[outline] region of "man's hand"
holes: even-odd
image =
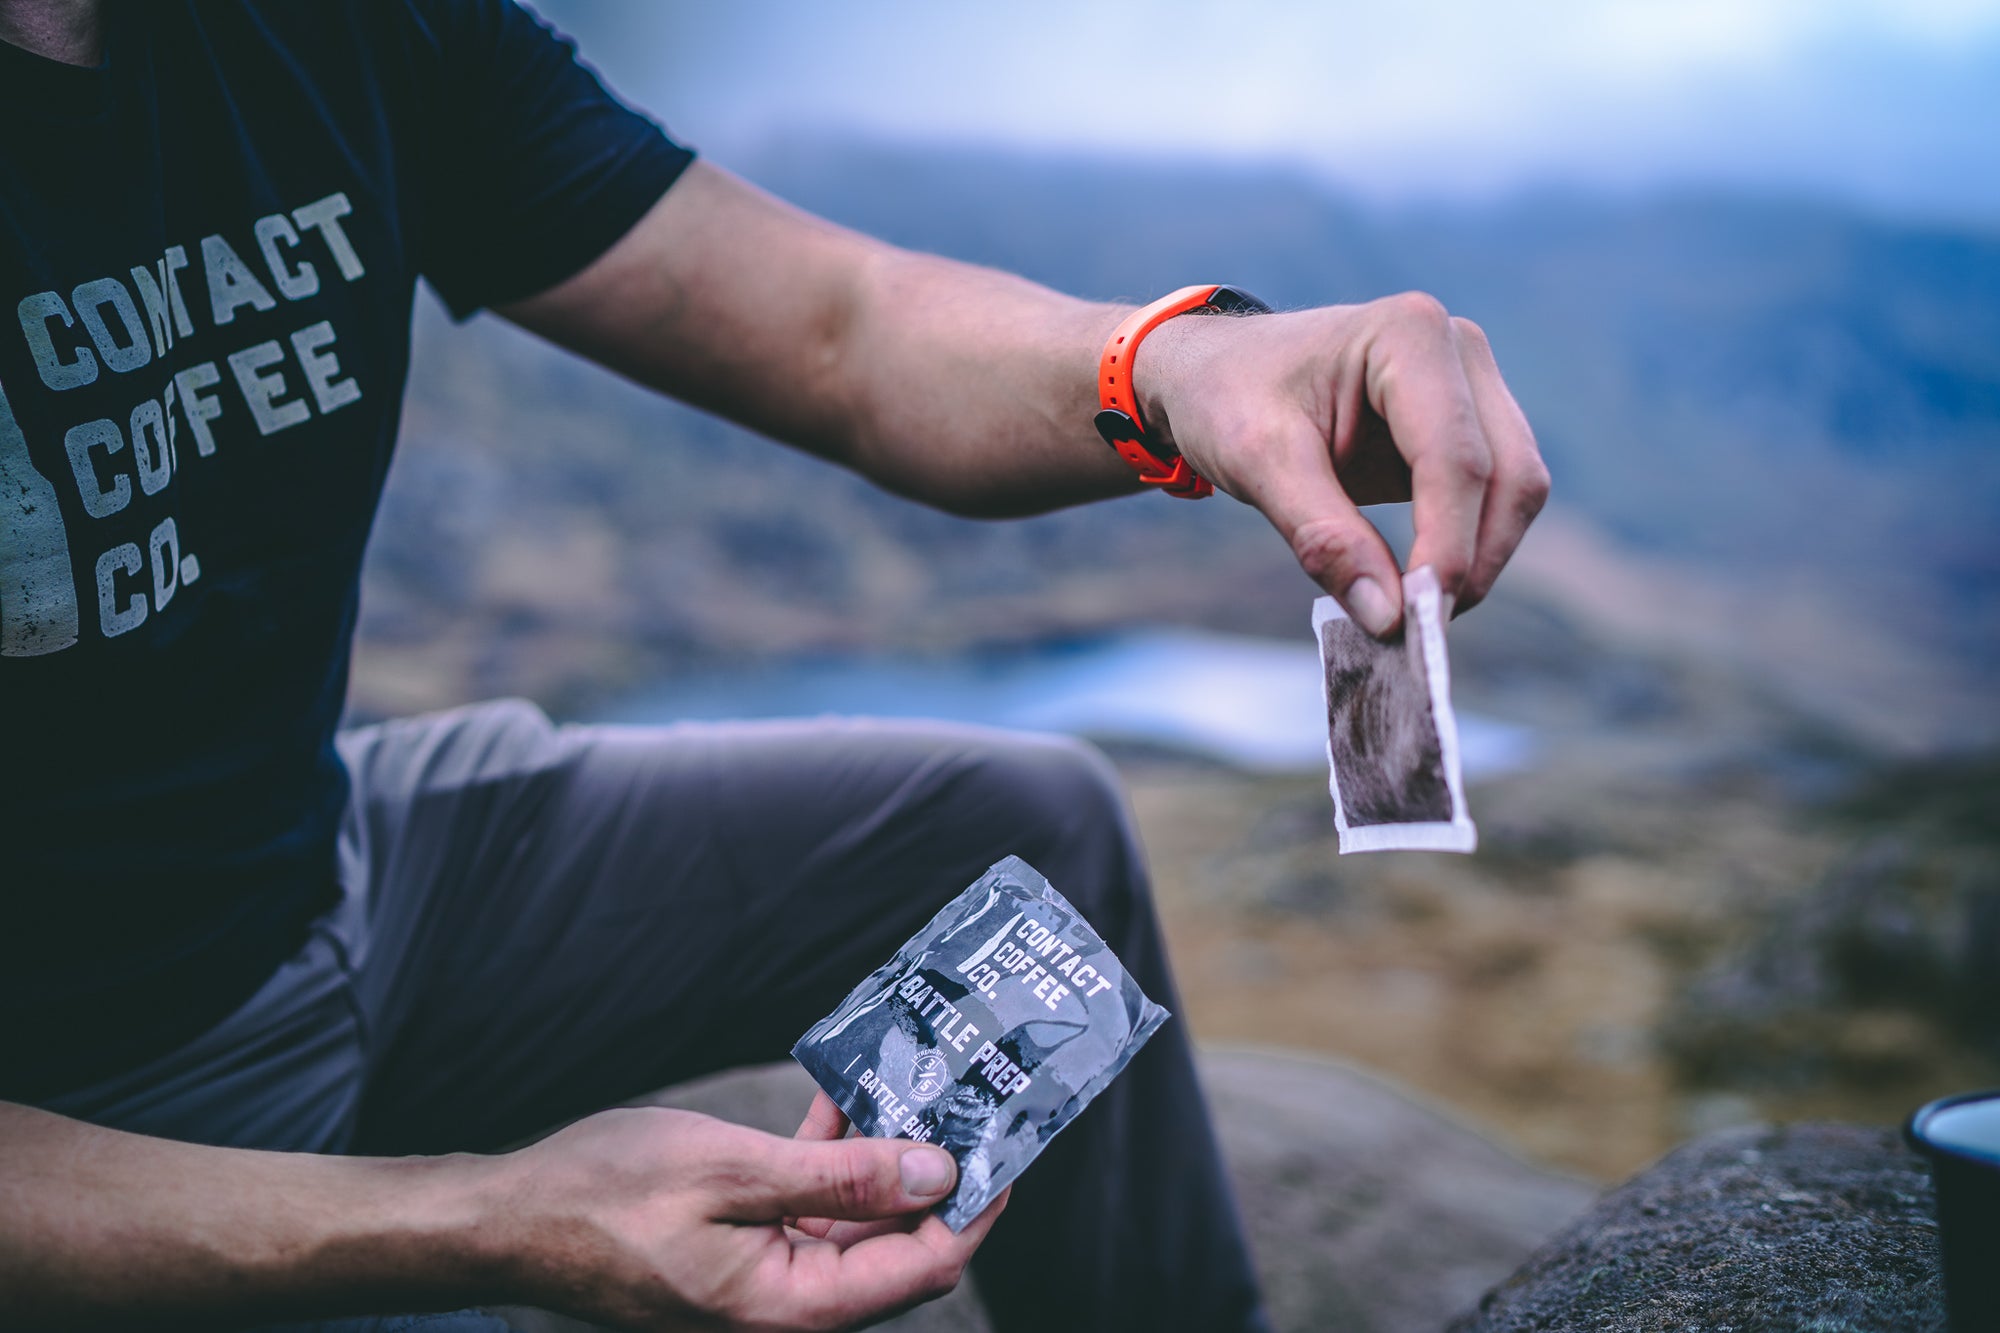
[[[1249,317],[1185,316],[1169,320],[1145,339],[1133,364],[1148,428],[1171,439],[1203,477],[1264,513],[1286,539],[1304,570],[1378,637],[1394,631],[1403,610],[1398,568],[1390,548],[1356,506],[1413,499],[1415,535],[1409,567],[1431,566],[1460,611],[1483,599],[1548,496],[1549,478],[1526,420],[1504,384],[1482,331],[1426,295],[1413,293],[1358,305]]]
[[[601,1113],[520,1152],[509,1169],[522,1210],[518,1248],[532,1255],[524,1300],[632,1328],[823,1329],[854,1327],[939,1296],[952,1288],[1005,1202],[999,1200],[958,1236],[927,1211],[948,1193],[957,1175],[950,1155],[935,1146],[881,1139],[788,1140],[685,1112],[648,1108]],[[818,1222],[787,1225],[802,1216]]]
[[[205,1147],[105,1129],[24,1107],[0,1104],[0,1303],[8,1327],[155,1327],[164,1323],[241,1324],[528,1303],[641,1329],[838,1329],[871,1321],[943,1293],[953,1285],[1005,1202],[1001,1200],[958,1236],[929,1212],[956,1179],[951,1156],[935,1146],[880,1140],[797,1142],[685,1112],[642,1108],[601,1113],[509,1155],[371,1159]],[[819,1219],[807,1232],[784,1222],[800,1215]]]

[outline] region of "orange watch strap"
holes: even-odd
[[[1131,313],[1113,331],[1100,356],[1098,382],[1100,409],[1096,423],[1102,437],[1142,480],[1180,498],[1201,499],[1213,493],[1213,485],[1193,471],[1185,458],[1175,455],[1170,461],[1159,456],[1149,445],[1133,382],[1132,368],[1140,343],[1154,328],[1172,317],[1206,306],[1221,288],[1218,283],[1185,287]]]

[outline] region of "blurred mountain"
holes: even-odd
[[[1261,172],[1118,168],[1099,163],[797,144],[751,166],[752,176],[809,209],[901,243],[1019,271],[1067,291],[1137,300],[1201,277],[1237,281],[1281,307],[1353,301],[1418,287],[1485,326],[1553,467],[1560,498],[1636,548],[1754,569],[1839,571],[1883,607],[1938,612],[1938,597],[1973,600],[1945,623],[1911,621],[1988,657],[2000,643],[2000,544],[1990,531],[2000,497],[2000,232],[1977,235],[1878,221],[1814,200],[1690,194],[1617,199],[1562,193],[1531,195],[1491,209],[1369,210],[1300,178]]]
[[[1286,174],[796,141],[737,167],[806,208],[904,244],[998,265],[1083,295],[1139,300],[1199,278],[1236,281],[1282,307],[1351,300],[1422,287],[1484,325],[1553,465],[1558,501],[1497,597],[1454,636],[1468,686],[1562,650],[1589,660],[1739,673],[1797,710],[1902,749],[1973,743],[2000,734],[1992,698],[2000,632],[2000,237],[1878,221],[1829,204],[1720,194],[1615,198],[1546,194],[1487,208],[1381,211]],[[361,716],[514,689],[571,710],[683,667],[820,648],[937,652],[1160,620],[1277,635],[1299,633],[1310,591],[1258,515],[1231,502],[1175,506],[1147,496],[1017,524],[964,523],[877,493],[855,479],[618,382],[489,318],[457,331],[428,305],[421,313],[404,442],[370,566],[354,707]]]

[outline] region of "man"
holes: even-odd
[[[526,705],[476,708],[336,738],[363,545],[391,450],[419,275],[461,315],[485,307],[636,379],[851,468],[896,492],[967,515],[1023,514],[1135,490],[1135,474],[1094,430],[1100,361],[1127,311],[865,239],[796,212],[687,153],[609,97],[553,35],[508,1],[0,0],[0,271],[19,324],[0,343],[0,838],[6,919],[0,1037],[0,1304],[27,1325],[276,1322],[523,1302],[641,1327],[847,1327],[938,1294],[979,1248],[980,1291],[999,1325],[1230,1329],[1264,1324],[1181,1024],[1171,1024],[993,1212],[956,1237],[925,1212],[951,1185],[950,1158],[926,1145],[854,1140],[822,1099],[794,1141],[663,1110],[597,1114],[522,1151],[477,1157],[651,1085],[773,1056],[990,860],[1018,851],[1075,899],[1154,997],[1175,1003],[1130,826],[1104,762],[1076,744],[959,728],[850,724],[556,730]],[[1165,319],[1122,364],[1148,445],[1269,516],[1307,571],[1378,635],[1398,630],[1399,568],[1355,505],[1415,496],[1414,551],[1465,608],[1486,593],[1546,495],[1546,472],[1478,330],[1421,296],[1291,314]],[[435,1328],[499,1327],[465,1312]]]

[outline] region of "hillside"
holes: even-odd
[[[1486,326],[1554,469],[1560,500],[1640,550],[1768,576],[1837,581],[1858,604],[1896,611],[1895,628],[1972,660],[1993,661],[2000,636],[2000,552],[1989,527],[2000,501],[2000,238],[1874,221],[1829,204],[1718,193],[1615,199],[1547,193],[1483,210],[1370,211],[1301,179],[1263,173],[1129,168],[820,146],[796,147],[751,168],[772,189],[834,218],[907,244],[1022,271],[1068,291],[1139,299],[1204,274],[1238,282],[1282,306],[1353,300],[1422,287]]]
[[[1086,295],[1144,297],[1196,275],[1222,275],[1287,306],[1425,286],[1486,325],[1554,467],[1558,501],[1492,610],[1465,622],[1459,651],[1475,655],[1509,623],[1564,622],[1583,637],[1746,671],[1811,713],[1898,749],[1964,744],[2000,734],[1989,687],[2000,655],[2000,546],[1990,533],[2000,485],[2000,239],[1907,229],[1813,204],[1718,196],[1615,200],[1538,196],[1482,212],[1379,213],[1295,178],[804,144],[751,165],[749,173],[809,207],[908,244],[1011,267]],[[488,318],[456,332],[430,307],[421,313],[405,441],[371,566],[355,705],[360,716],[513,689],[576,710],[686,666],[821,648],[940,650],[1160,620],[1290,636],[1309,590],[1257,516],[1228,501],[1182,507],[1144,497],[1019,524],[969,524],[925,511],[606,377]]]

